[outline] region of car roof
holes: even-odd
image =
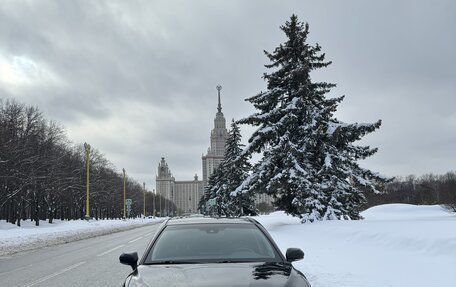
[[[172,218],[167,221],[166,225],[173,225],[196,224],[254,224],[258,223],[254,219],[245,217],[246,218],[227,218],[221,217],[223,218],[205,217],[190,217],[188,218]]]

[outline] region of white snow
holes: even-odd
[[[331,155],[328,153],[326,153],[325,160],[325,164],[324,164],[326,168],[331,168],[332,164],[332,162]]]
[[[456,215],[449,213],[438,206],[418,206],[403,204],[390,204],[370,208],[362,213],[366,220],[358,221],[326,221],[301,224],[299,219],[288,216],[282,212],[256,217],[269,231],[284,253],[288,247],[299,247],[305,252],[305,259],[293,264],[307,276],[313,287],[394,287],[455,286],[456,278]],[[135,219],[124,221],[120,220],[92,221],[56,221],[51,225],[41,222],[39,227],[35,227],[31,221],[23,222],[23,227],[19,228],[4,221],[0,221],[0,255],[73,240],[79,238],[94,236],[137,225],[151,223],[153,219]]]
[[[35,226],[35,222],[29,220],[25,221],[21,221],[21,227],[8,223],[4,220],[0,220],[0,256],[17,252],[68,242],[91,237],[112,233],[117,231],[124,230],[162,220],[158,218],[154,219],[147,219],[135,218],[137,219],[117,220],[78,220],[68,221],[54,220],[52,225],[44,221],[40,221],[40,226]]]
[[[418,206],[403,204],[390,204],[371,208],[362,213],[366,220],[359,221],[328,221],[300,224],[299,219],[288,216],[281,212],[276,212],[270,215],[256,217],[269,231],[284,253],[288,247],[300,247],[305,253],[305,259],[293,264],[308,277],[312,287],[327,287],[331,286],[346,287],[383,287],[456,286],[456,215],[448,213],[439,206]]]
[[[336,122],[329,122],[328,125],[327,129],[326,134],[331,136],[337,129],[337,128],[342,127],[346,127],[347,125],[346,123],[340,122],[334,123]]]

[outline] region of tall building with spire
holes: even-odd
[[[207,151],[207,154],[202,156],[202,164],[203,186],[207,186],[208,178],[213,172],[220,164],[224,157],[226,146],[227,135],[226,122],[225,118],[222,112],[220,93],[222,88],[219,84],[217,87],[218,95],[218,103],[217,112],[214,121],[214,127],[211,131],[210,138],[210,145]]]
[[[202,156],[202,164],[203,180],[199,180],[196,173],[193,180],[176,181],[172,174],[164,157],[162,157],[158,165],[158,173],[156,177],[156,190],[158,194],[175,203],[177,211],[169,207],[162,207],[161,215],[171,215],[187,213],[197,213],[199,201],[203,194],[203,190],[207,183],[208,178],[224,158],[226,141],[227,137],[226,121],[222,112],[221,97],[220,92],[222,88],[219,84],[216,88],[218,92],[218,101],[217,112],[214,121],[214,127],[211,132],[210,139],[210,146],[208,149],[207,154]]]
[[[176,206],[176,210],[172,210],[168,207],[162,207],[161,215],[177,215],[185,213],[194,213],[198,212],[198,207],[199,201],[203,194],[204,187],[206,187],[210,176],[219,165],[224,158],[226,148],[226,144],[228,132],[226,128],[226,122],[223,112],[222,114],[221,95],[220,93],[222,88],[219,84],[216,88],[218,92],[218,103],[217,110],[214,121],[214,127],[211,131],[210,136],[210,145],[207,150],[207,154],[202,156],[202,180],[198,180],[198,176],[195,174],[194,179],[185,181],[176,181],[172,174],[163,156],[158,166],[158,174],[156,177],[156,190],[158,194],[173,202]],[[270,205],[272,201],[272,197],[265,195],[256,195],[256,203],[264,202]]]

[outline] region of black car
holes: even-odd
[[[137,252],[125,253],[120,256],[120,262],[131,266],[134,270],[126,279],[124,285],[129,287],[150,286],[196,286],[200,287],[233,286],[259,286],[264,287],[271,286],[306,287],[310,286],[305,276],[293,267],[291,262],[302,259],[305,254],[298,248],[289,248],[284,256],[262,225],[252,218],[239,218],[235,219],[221,218],[182,218],[167,220],[162,224],[139,262]]]

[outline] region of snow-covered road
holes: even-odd
[[[158,228],[158,224],[148,225],[125,231],[57,245],[26,252],[14,254],[7,258],[0,259],[0,286],[43,287],[53,286],[58,287],[113,286],[120,286],[131,271],[131,267],[119,263],[119,255],[124,252],[137,251],[140,257]]]

